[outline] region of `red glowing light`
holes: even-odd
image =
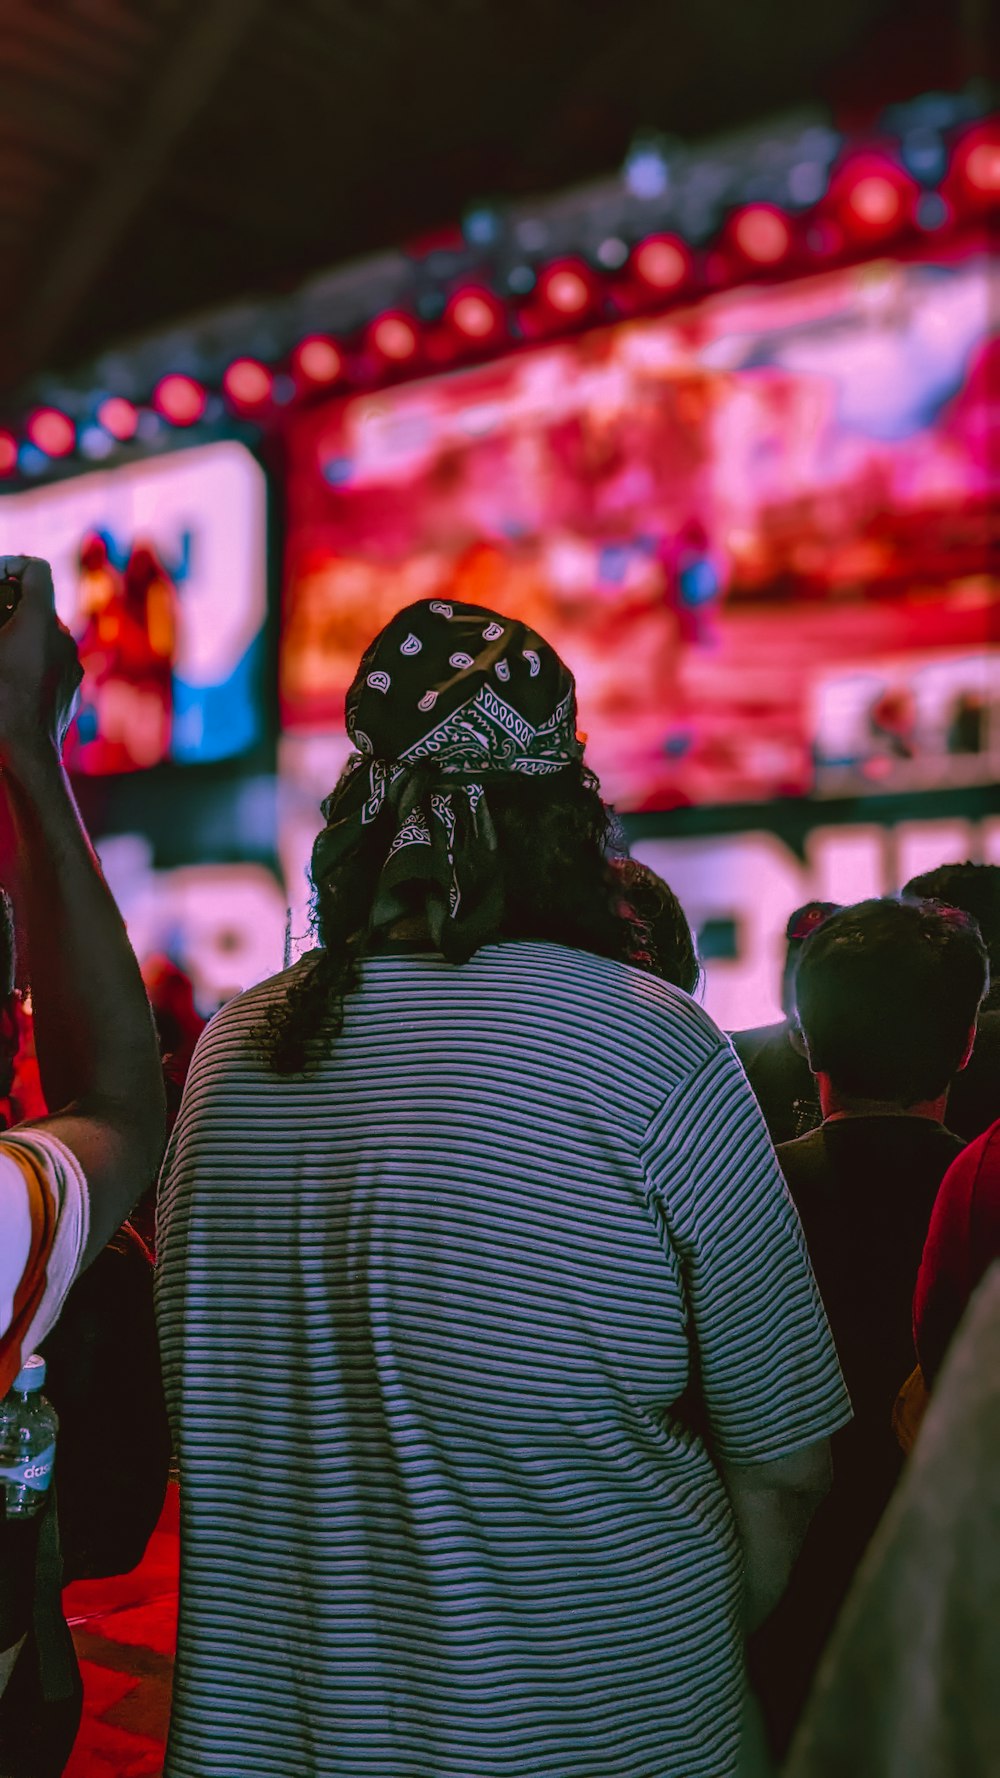
[[[791,244],[791,232],[787,221],[780,212],[766,205],[754,205],[742,211],[736,219],[733,228],[733,237],[737,246],[746,259],[760,265],[774,265],[785,257]]]
[[[636,248],[632,261],[633,269],[638,277],[651,288],[658,290],[671,290],[683,283],[689,271],[689,257],[683,245],[670,236],[655,236],[647,239]]]
[[[500,317],[496,305],[485,295],[477,291],[467,291],[458,295],[449,307],[448,317],[455,330],[471,340],[484,340],[497,333],[500,323]]]
[[[16,469],[18,458],[18,447],[16,437],[8,431],[0,431],[0,475],[9,475]]]
[[[100,425],[114,437],[120,441],[131,439],[135,434],[138,422],[138,412],[133,403],[122,397],[108,397],[98,407],[96,417]]]
[[[855,155],[840,169],[830,190],[839,220],[845,232],[857,241],[870,242],[889,235],[904,225],[913,215],[919,196],[919,188],[903,169],[881,153]]]
[[[31,440],[41,452],[52,457],[62,457],[71,453],[75,447],[76,437],[75,426],[68,416],[58,410],[42,408],[34,413],[28,423],[28,433]]]
[[[990,195],[1000,192],[1000,141],[990,140],[980,140],[971,148],[964,163],[964,179],[975,192]]]
[[[260,405],[271,396],[273,379],[270,371],[256,360],[244,358],[235,361],[228,366],[223,378],[223,387],[228,397],[237,404],[245,406]]]
[[[414,326],[405,316],[388,314],[375,323],[371,335],[372,343],[379,354],[387,360],[394,362],[405,362],[414,356],[417,350],[418,340]]]
[[[172,374],[163,378],[154,390],[153,403],[162,416],[175,425],[182,426],[194,424],[204,414],[207,398],[204,388],[192,378],[178,374]]]
[[[854,217],[868,228],[881,230],[891,227],[899,220],[902,210],[901,195],[895,183],[885,175],[869,174],[859,180],[850,190],[846,199],[847,207]]]
[[[581,315],[591,304],[592,290],[589,279],[581,272],[570,266],[553,267],[541,280],[540,293],[545,303],[556,312],[569,316]]]
[[[317,384],[331,383],[337,380],[343,371],[343,360],[340,352],[332,341],[322,336],[314,336],[301,342],[294,355],[294,367],[300,376],[310,382]]]

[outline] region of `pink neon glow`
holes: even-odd
[[[18,450],[17,441],[14,435],[3,430],[0,434],[0,475],[10,475],[17,467]]]
[[[28,423],[28,435],[39,450],[52,457],[62,457],[72,453],[76,440],[76,432],[72,421],[59,410],[43,408],[34,413]]]
[[[162,416],[175,425],[184,426],[196,423],[204,413],[207,397],[205,389],[195,379],[179,374],[171,374],[162,379],[153,392],[153,403]]]
[[[921,261],[885,259],[763,286],[752,281],[653,319],[623,320],[576,340],[542,341],[476,370],[312,407],[291,421],[288,491],[289,548],[280,686],[285,728],[333,732],[372,620],[423,596],[486,605],[530,622],[561,649],[576,675],[588,752],[610,798],[625,811],[868,792],[870,759],[890,787],[992,781],[998,757],[988,719],[1000,658],[991,639],[993,604],[982,556],[983,527],[998,490],[991,390],[1000,359],[986,344],[986,276],[978,251],[956,259],[949,250]]]

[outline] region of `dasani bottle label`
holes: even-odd
[[[45,1450],[17,1465],[0,1465],[0,1482],[21,1487],[27,1486],[38,1492],[45,1492],[51,1483],[56,1447],[52,1442]]]

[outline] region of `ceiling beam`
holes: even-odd
[[[206,106],[233,55],[262,8],[265,0],[194,0],[187,23],[175,36],[152,86],[138,107],[141,120],[134,134],[115,143],[95,181],[56,242],[50,258],[32,287],[19,328],[9,328],[9,360],[2,368],[2,381],[9,386],[25,379],[49,359],[77,309],[106,264],[114,248],[155,185],[177,141]]]

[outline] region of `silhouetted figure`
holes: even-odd
[[[898,1479],[903,1458],[892,1429],[892,1412],[899,1389],[914,1367],[912,1299],[931,1210],[942,1178],[963,1145],[942,1123],[949,1085],[968,1057],[987,974],[986,954],[977,927],[965,913],[931,904],[886,898],[843,909],[823,923],[803,946],[795,971],[796,1010],[810,1063],[817,1076],[824,1121],[818,1129],[776,1151],[799,1215],[854,1407],[854,1420],[834,1438],[834,1485],[807,1534],[788,1592],[753,1644],[752,1668],[776,1751],[784,1748],[847,1586]]]
[[[968,1064],[952,1085],[947,1108],[947,1125],[966,1141],[974,1140],[1000,1118],[1000,866],[968,861],[947,863],[912,878],[901,891],[904,896],[935,900],[964,910],[977,921],[990,959],[990,987],[980,1009],[975,1046]]]

